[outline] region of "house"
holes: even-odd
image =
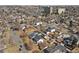
[[[51,45],[53,46],[47,48],[42,51],[45,53],[65,53],[69,51],[66,50],[66,46],[65,48],[64,46],[60,44],[60,45],[55,46]]]
[[[40,32],[36,31],[32,32],[29,36],[34,42],[38,43],[43,42],[43,38],[44,39],[42,34]]]
[[[41,50],[45,48],[47,48],[48,44],[48,43],[45,39],[43,34],[37,31],[32,32],[29,36],[33,41],[34,43],[35,41],[35,45],[36,43],[39,48]]]
[[[56,29],[54,28],[48,27],[45,32],[48,36],[50,32],[51,33],[52,33],[56,31]]]
[[[37,26],[42,24],[41,20],[39,23],[38,21],[35,25]]]
[[[77,37],[74,35],[69,36],[71,37],[64,38],[64,46],[68,48],[68,49],[72,49],[75,48],[76,45],[78,41]]]
[[[21,24],[20,27],[22,30],[25,30],[26,26],[26,24]]]
[[[79,45],[79,31],[78,33],[77,31],[74,35],[75,37],[78,41],[77,40],[77,45]]]
[[[49,13],[50,15],[50,7],[48,6],[40,6],[39,9],[40,7],[40,11],[42,15],[47,16]]]

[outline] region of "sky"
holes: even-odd
[[[0,5],[78,5],[79,4],[79,0],[0,0]]]

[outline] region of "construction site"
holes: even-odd
[[[0,6],[0,53],[79,53],[79,6],[38,6],[40,5],[36,6],[19,6],[13,5],[15,6]]]

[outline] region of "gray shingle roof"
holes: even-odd
[[[30,38],[34,41],[36,42],[43,38],[41,33],[37,32],[34,32],[30,34]]]

